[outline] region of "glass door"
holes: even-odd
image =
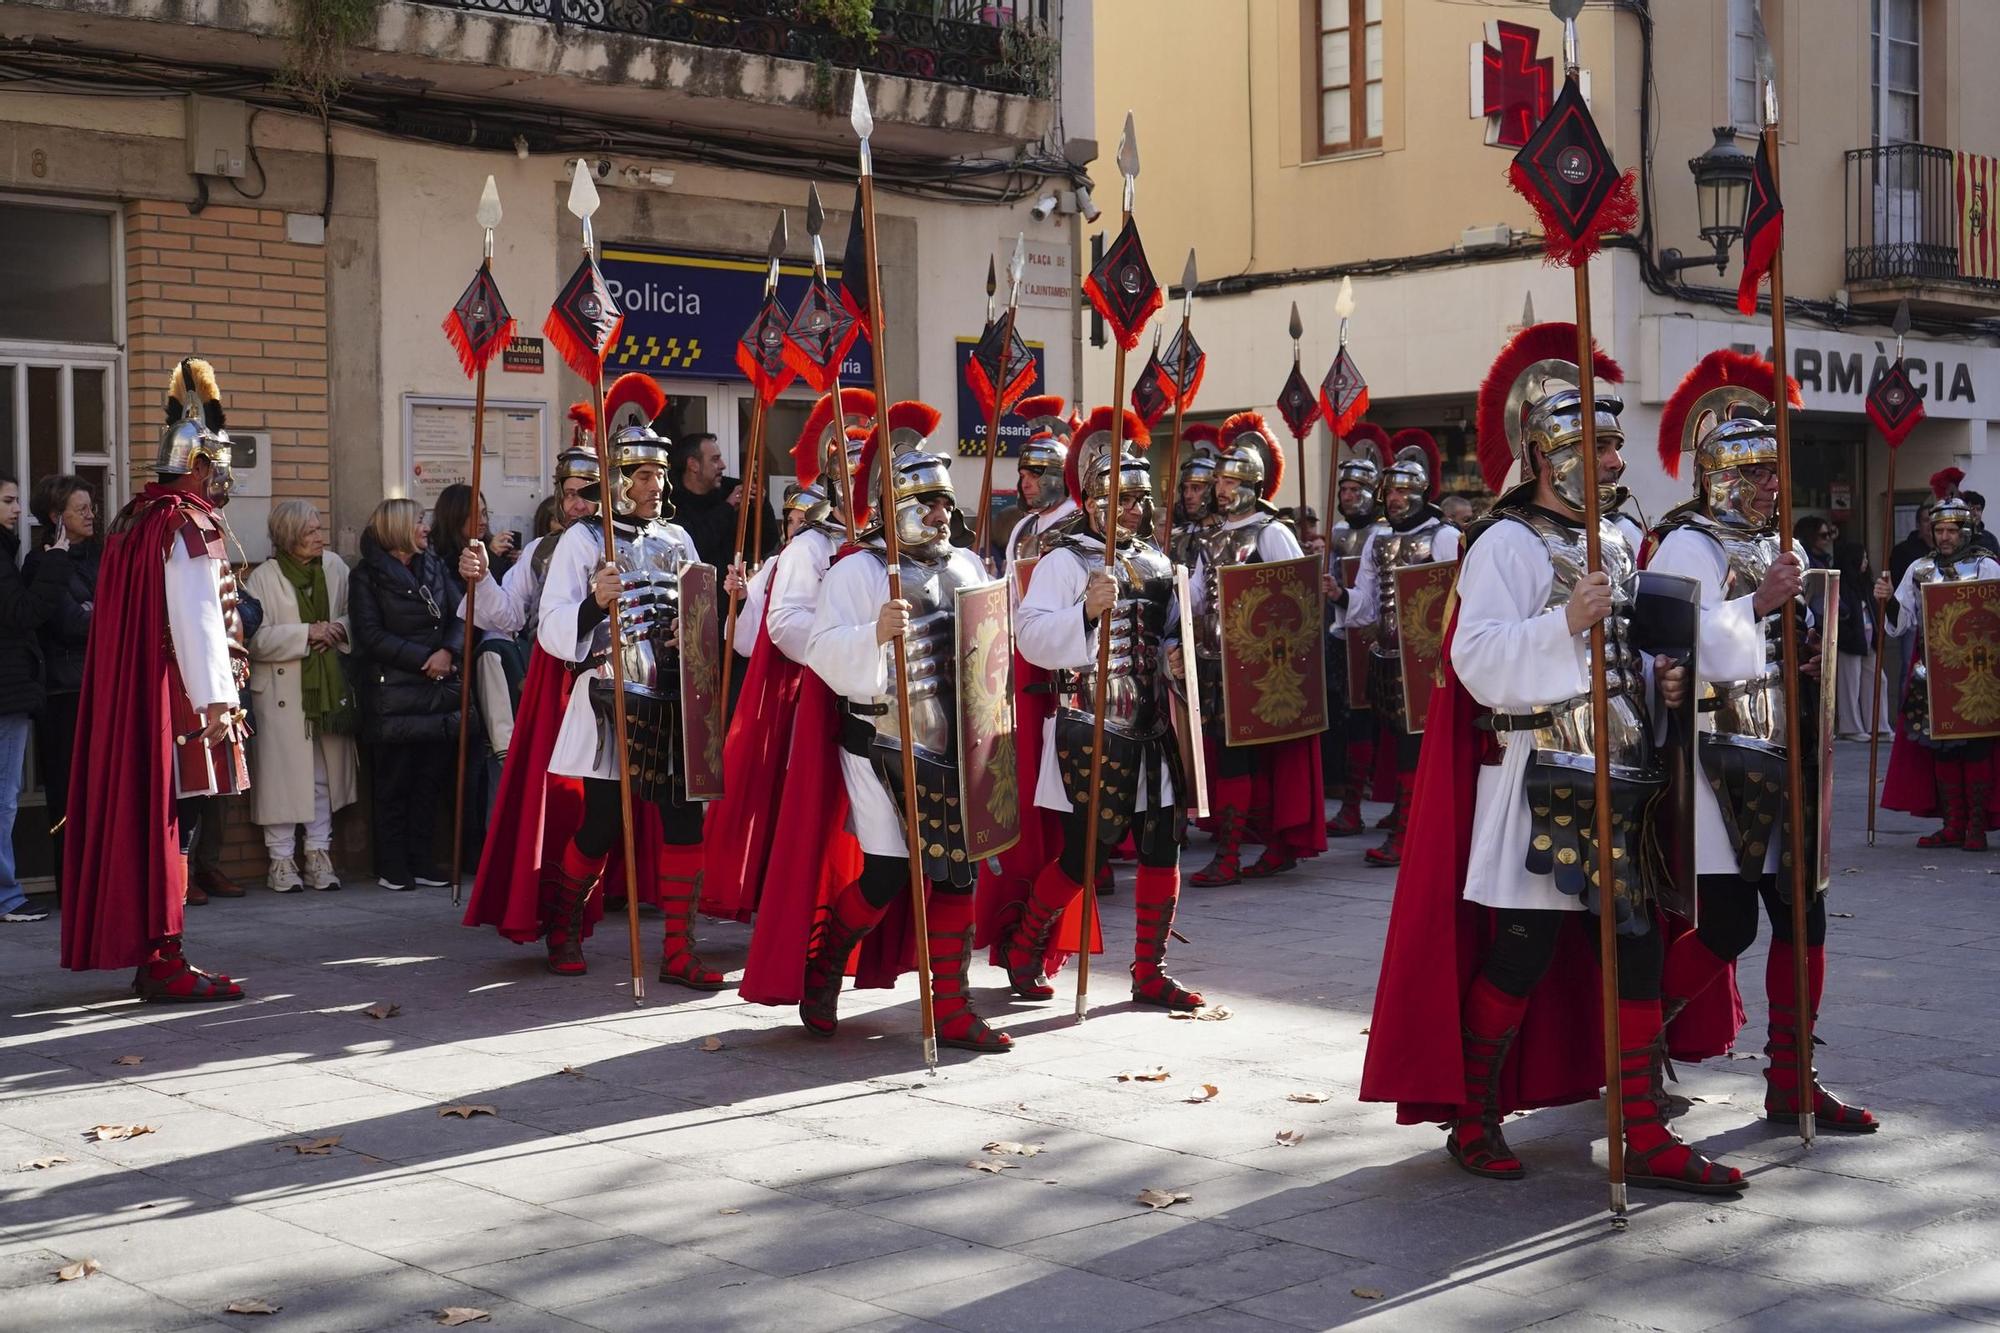
[[[24,503],[21,531],[24,553],[43,538],[38,520],[26,510],[36,484],[46,478],[68,474],[82,478],[90,488],[101,518],[115,512],[122,500],[123,480],[114,458],[116,399],[116,355],[56,357],[10,354],[5,343],[0,343],[0,457],[20,480]]]

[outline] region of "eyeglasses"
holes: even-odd
[[[1776,479],[1778,470],[1772,465],[1754,464],[1739,467],[1739,476],[1754,485],[1761,486]]]
[[[428,586],[419,583],[418,590],[422,600],[429,614],[434,618],[442,618],[440,609]]]

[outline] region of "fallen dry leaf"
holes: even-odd
[[[1859,867],[1847,867],[1842,869],[1841,873],[1844,875],[1852,875],[1860,873]]]
[[[1923,864],[1920,868],[1927,871],[1934,871],[1940,868],[1935,864]]]
[[[87,1137],[99,1142],[121,1140],[155,1132],[155,1127],[148,1125],[130,1125],[100,1124],[85,1132]]]
[[[711,1036],[704,1039],[700,1044],[700,1049],[705,1052],[713,1053],[724,1049],[724,1044],[719,1037]]]
[[[1370,1027],[1365,1027],[1359,1030],[1359,1035],[1370,1035],[1371,1031]]]
[[[308,1155],[323,1156],[330,1155],[332,1149],[342,1142],[338,1135],[314,1140],[293,1142],[278,1145],[279,1150],[289,1149],[299,1155]]]
[[[1199,1094],[1183,1099],[1189,1104],[1201,1104],[1212,1100],[1219,1095],[1219,1087],[1211,1083],[1203,1083]]]
[[[1712,1094],[1701,1094],[1688,1097],[1687,1100],[1692,1103],[1707,1104],[1727,1104],[1731,1102],[1731,1096],[1727,1094],[1716,1095]]]
[[[1192,1011],[1175,1011],[1168,1016],[1173,1019],[1187,1021],[1207,1021],[1214,1022],[1225,1021],[1234,1016],[1233,1012],[1225,1006],[1211,1006]]]
[[[991,1174],[996,1174],[1008,1170],[1018,1169],[1017,1164],[993,1160],[973,1159],[966,1162],[966,1166],[974,1170]]]
[[[400,1005],[384,1001],[369,1006],[361,1012],[374,1019],[380,1020],[392,1017],[400,1012]]]
[[[1030,1157],[1040,1154],[1044,1149],[1039,1145],[1028,1145],[1012,1141],[994,1141],[984,1144],[984,1151],[998,1155],[1008,1155]]]
[[[1300,1092],[1287,1095],[1287,1100],[1294,1103],[1315,1104],[1326,1103],[1332,1099],[1326,1094],[1317,1092]]]
[[[16,1169],[20,1171],[37,1170],[46,1170],[58,1165],[71,1163],[71,1159],[63,1155],[52,1155],[20,1162]]]
[[[450,1327],[478,1321],[488,1321],[491,1312],[480,1308],[448,1306],[439,1311],[436,1322],[444,1326]]]
[[[85,1278],[100,1271],[102,1266],[95,1258],[87,1258],[64,1266],[58,1270],[55,1275],[58,1282],[69,1282]]]
[[[1148,1069],[1121,1071],[1114,1076],[1116,1081],[1125,1082],[1137,1081],[1142,1082],[1163,1082],[1170,1078],[1170,1072],[1163,1066],[1156,1066]]]
[[[138,1066],[144,1064],[144,1057],[135,1053],[117,1058],[113,1063],[120,1066]]]
[[[1192,1196],[1188,1193],[1152,1188],[1141,1189],[1135,1200],[1155,1210],[1167,1208],[1176,1203],[1190,1201]]]
[[[232,1302],[226,1308],[225,1312],[235,1314],[271,1315],[283,1308],[258,1299],[244,1299]]]
[[[563,1075],[580,1078],[584,1076],[583,1072],[569,1065],[564,1065],[558,1072]]]
[[[1830,917],[1849,919],[1854,918],[1855,914],[1852,912],[1841,912],[1837,911],[1828,913]]]
[[[1363,1287],[1356,1287],[1351,1289],[1351,1293],[1354,1297],[1365,1300],[1378,1300],[1383,1298],[1384,1292],[1379,1289]]]
[[[719,1215],[737,1215],[741,1213],[742,1209],[731,1207],[726,1207],[717,1210]]]
[[[1306,1136],[1303,1131],[1293,1130],[1281,1130],[1276,1135],[1276,1142],[1281,1146],[1296,1146],[1305,1140]]]
[[[440,1107],[438,1113],[440,1117],[455,1116],[462,1119],[469,1119],[477,1115],[497,1115],[495,1108],[489,1105],[458,1104],[450,1106]]]

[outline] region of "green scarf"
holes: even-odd
[[[337,650],[310,649],[300,665],[302,707],[310,736],[324,731],[345,732],[352,729],[353,705]],[[275,556],[281,573],[295,591],[302,622],[308,625],[332,620],[327,583],[322,559],[303,561],[286,551]]]

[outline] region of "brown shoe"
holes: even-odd
[[[247,892],[220,870],[214,866],[196,865],[192,872],[192,885],[209,897],[230,898],[244,898]]]
[[[184,895],[184,903],[191,906],[196,905],[206,905],[210,898],[191,877],[186,884]]]

